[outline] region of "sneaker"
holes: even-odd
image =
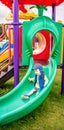
[[[22,99],[29,99],[29,96],[28,95],[24,95],[23,94]]]

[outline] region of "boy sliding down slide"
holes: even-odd
[[[35,75],[35,77],[34,78],[30,78],[29,76],[28,80],[31,81],[35,82],[34,83],[34,87],[30,92],[25,95],[22,96],[23,99],[29,99],[29,98],[32,94],[36,92],[37,93],[39,93],[44,87],[45,86],[46,86],[48,82],[48,78],[47,78],[45,74],[44,76],[43,68],[41,64],[36,64],[33,69],[34,69]]]

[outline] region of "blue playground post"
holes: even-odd
[[[52,20],[56,21],[54,20],[56,20],[56,5],[54,4],[52,4]],[[53,37],[51,35],[51,50],[53,46]]]
[[[62,78],[61,85],[62,83],[61,88],[61,94],[64,95],[64,37],[63,39],[63,58],[62,71]],[[52,4],[52,18],[55,22],[56,18],[56,8],[55,4]],[[53,38],[51,38],[51,44],[53,42]],[[63,31],[63,33],[64,33],[64,32]],[[53,46],[53,45],[52,44],[52,46]]]
[[[63,61],[62,70],[62,87],[61,94],[64,95],[64,59],[63,57]]]
[[[62,85],[61,94],[64,95],[64,34],[63,37],[63,58],[62,71]],[[64,32],[64,25],[63,27],[63,34]]]
[[[52,4],[52,18],[55,22],[56,18],[56,8],[55,4]]]
[[[14,31],[14,85],[16,88],[16,86],[19,82],[19,25],[18,12],[19,11],[18,7],[19,9],[18,4],[19,6],[18,0],[14,0],[13,3],[13,7],[14,5],[13,10],[13,23],[14,27],[13,25]]]

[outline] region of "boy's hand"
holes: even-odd
[[[34,82],[34,78],[30,78],[29,76],[28,80]]]
[[[31,78],[29,76],[28,80],[31,81]]]

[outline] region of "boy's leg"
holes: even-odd
[[[33,88],[30,92],[25,95],[22,96],[23,99],[29,99],[30,96],[35,92],[37,91],[34,89]]]
[[[37,91],[34,89],[33,89],[26,95],[30,96],[35,92]]]

